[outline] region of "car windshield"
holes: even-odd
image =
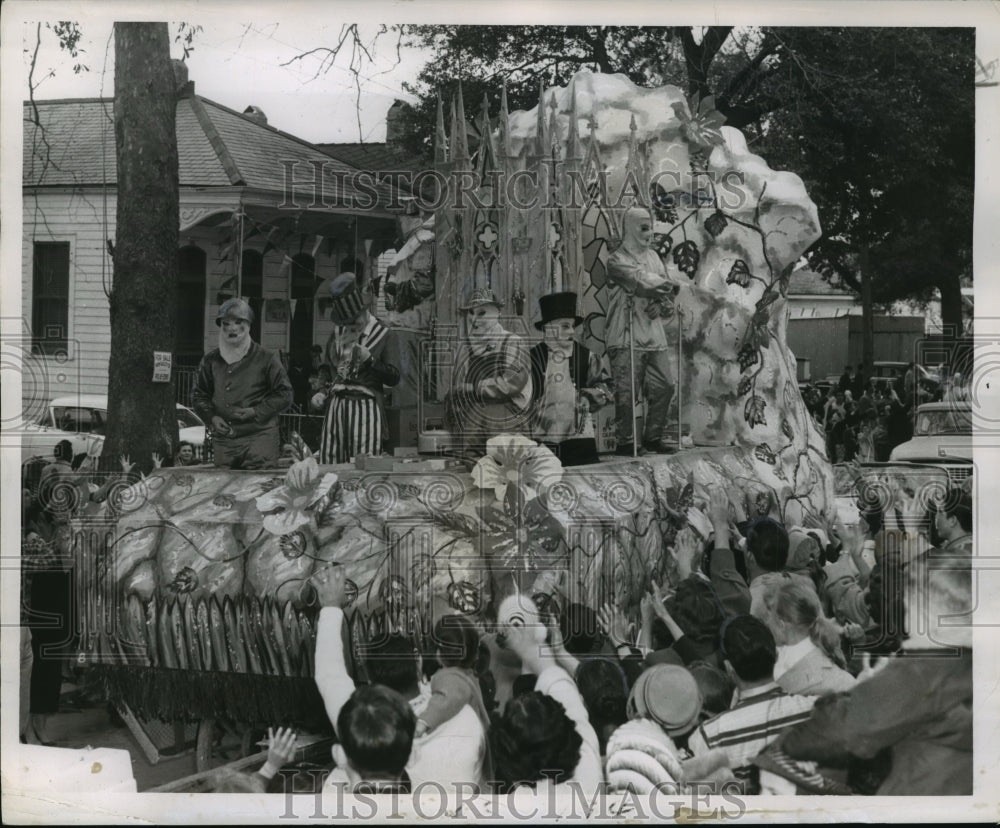
[[[190,409],[178,406],[177,411],[178,428],[183,429],[183,428],[198,427],[204,426],[204,424],[196,414]]]
[[[55,427],[61,430],[77,433],[85,433],[104,434],[105,428],[105,418],[103,412],[91,408],[71,406],[54,406],[52,411]]]
[[[971,412],[964,410],[941,410],[939,411],[922,411],[918,413],[915,429],[915,433],[922,436],[948,434],[958,434],[971,435]]]

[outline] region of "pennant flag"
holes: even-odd
[[[272,250],[277,249],[276,245],[271,240],[277,228],[272,225],[268,230],[265,239],[265,244],[262,251],[262,256],[266,256],[269,251]]]
[[[221,251],[219,261],[220,264],[226,262],[234,251],[236,243],[235,239],[232,239],[220,245]]]
[[[324,240],[322,236],[316,235],[314,241],[310,255],[315,259],[320,248]]]
[[[244,228],[244,241],[262,233],[262,231],[259,225],[248,218],[250,223],[249,227],[245,225]]]
[[[290,311],[290,319],[294,319],[295,313],[296,308],[298,300],[296,299],[292,299],[289,301]]]

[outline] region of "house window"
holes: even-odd
[[[33,275],[32,308],[33,351],[38,354],[53,355],[66,354],[68,350],[69,287],[70,242],[35,242],[33,253]]]
[[[204,321],[206,305],[206,253],[197,246],[187,246],[179,250],[178,309],[176,320],[174,358],[178,367],[197,367],[205,349]]]
[[[307,254],[298,254],[292,258],[290,292],[291,300],[297,300],[290,328],[289,353],[291,364],[308,364],[310,350],[313,343],[314,329],[314,299],[317,287],[314,258]]]
[[[250,331],[251,338],[259,344],[261,340],[261,319],[263,308],[263,256],[255,250],[245,250],[242,255],[241,276],[242,297],[247,301],[254,313],[254,319]]]

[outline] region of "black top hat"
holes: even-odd
[[[577,314],[577,293],[569,291],[554,293],[540,297],[539,302],[542,317],[540,322],[535,324],[536,329],[543,330],[545,324],[558,319],[574,318],[574,327],[582,324],[584,319]]]

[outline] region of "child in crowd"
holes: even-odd
[[[315,680],[329,718],[334,724],[339,743],[334,746],[333,755],[337,768],[327,777],[326,786],[346,785],[351,791],[371,793],[409,793],[410,780],[406,770],[413,742],[416,718],[408,702],[396,691],[377,685],[356,687],[346,667],[342,632],[346,599],[344,567],[334,566],[319,570],[312,578],[321,607],[316,636]]]
[[[420,737],[432,731],[456,715],[467,704],[473,707],[485,727],[489,728],[489,716],[483,698],[475,667],[479,657],[479,633],[471,621],[461,615],[449,615],[441,618],[435,626],[433,634],[437,648],[436,656],[441,667],[431,678],[431,699],[417,720],[416,736]]]
[[[265,763],[253,775],[224,768],[213,773],[211,784],[214,793],[254,793],[279,792],[273,789],[272,781],[278,772],[294,758],[296,747],[296,734],[293,728],[279,728],[275,731],[268,727],[268,750]]]

